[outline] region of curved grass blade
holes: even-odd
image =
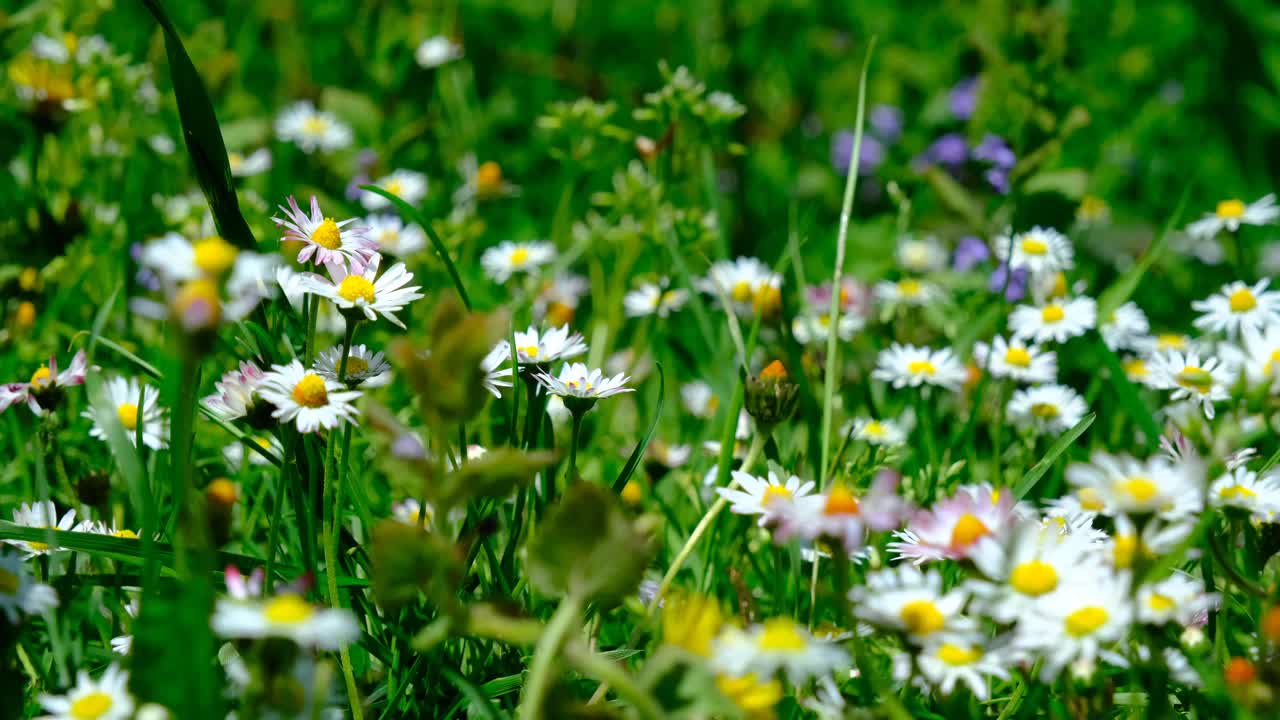
[[[468,715],[482,717],[488,720],[504,720],[509,717],[499,710],[484,693],[482,689],[477,687],[465,677],[445,665],[441,669],[443,676],[461,692],[469,703]]]
[[[1042,459],[1034,465],[1014,488],[1014,498],[1020,499],[1033,489],[1046,472],[1050,469],[1059,456],[1063,454],[1095,420],[1097,413],[1090,413],[1084,417],[1052,444]]]
[[[230,171],[227,152],[212,103],[207,90],[188,54],[175,27],[163,8],[160,0],[140,0],[164,31],[166,52],[185,142],[200,186],[209,203],[219,234],[234,244],[247,249],[256,249],[256,241],[240,210]]]
[[[380,187],[373,185],[361,185],[360,189],[377,194],[392,202],[407,219],[418,224],[428,236],[435,250],[444,263],[458,293],[460,298],[467,310],[472,310],[472,306],[460,276],[443,242],[430,223],[411,205],[396,195]]]
[[[655,431],[662,412],[665,395],[665,375],[661,363],[655,363],[659,376],[659,395],[652,419],[646,432],[641,441],[633,451],[613,485],[612,489],[616,493],[620,493],[641,461]]]
[[[1173,228],[1179,223],[1189,197],[1192,184],[1188,183],[1184,190],[1174,211],[1148,249],[1137,260],[1132,267],[1121,276],[1098,297],[1098,318],[1107,318],[1132,295],[1145,274],[1166,249]]]

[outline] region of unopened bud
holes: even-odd
[[[775,360],[764,368],[760,373],[747,378],[745,393],[745,406],[749,414],[763,427],[767,429],[790,418],[797,407],[799,386],[789,381],[787,371],[780,361]]]
[[[1247,685],[1253,682],[1256,678],[1256,669],[1250,661],[1242,657],[1234,657],[1229,660],[1224,671],[1224,678],[1228,685],[1237,687]]]

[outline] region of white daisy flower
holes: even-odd
[[[399,522],[404,524],[421,527],[424,521],[423,516],[423,506],[415,499],[409,498],[392,505],[392,517]],[[425,508],[425,526],[430,528],[434,517],[434,508],[428,504]]]
[[[300,313],[304,310],[304,299],[308,293],[303,278],[304,273],[295,271],[287,266],[280,266],[276,271],[276,280],[293,312]],[[320,303],[318,307],[319,315],[317,322],[317,331],[335,335],[344,335],[347,322],[335,304]]]
[[[383,352],[371,350],[363,344],[357,344],[352,347],[347,359],[345,382],[348,386],[378,387],[386,384],[390,379],[391,366],[386,360]],[[327,380],[339,381],[343,350],[343,346],[335,346],[319,352],[313,365],[315,372]]]
[[[1014,338],[1030,339],[1037,343],[1054,342],[1064,342],[1069,338],[1079,336],[1095,326],[1096,318],[1096,303],[1092,298],[1079,297],[1062,301],[1052,301],[1040,306],[1020,305],[1010,314],[1009,323]]]
[[[899,239],[896,251],[896,259],[899,267],[912,272],[923,273],[943,269],[947,265],[949,254],[945,246],[934,236],[927,236],[921,239],[917,239],[911,236],[905,236]]]
[[[215,415],[226,422],[250,416],[260,406],[256,394],[257,390],[266,374],[252,361],[242,361],[237,369],[226,372],[219,381],[215,382],[215,393],[204,398],[202,403]]]
[[[332,430],[343,422],[355,422],[359,413],[351,402],[361,396],[362,392],[349,390],[335,380],[326,380],[319,375],[305,370],[301,363],[296,359],[287,365],[274,365],[264,378],[258,390],[261,397],[276,407],[272,415],[283,423],[295,422],[299,431],[304,433],[315,432],[321,429]]]
[[[50,501],[29,503],[24,503],[17,509],[13,511],[12,518],[15,525],[31,528],[61,531],[72,531],[76,528],[74,508],[70,509],[59,518],[54,503]],[[3,543],[12,545],[23,551],[25,558],[47,554],[54,551],[47,543],[37,541],[3,540]]]
[[[249,177],[261,174],[272,168],[272,156],[270,150],[266,148],[260,148],[246,156],[238,152],[228,152],[228,163],[233,177]]]
[[[1159,455],[1142,462],[1127,455],[1113,455],[1103,452],[1095,452],[1088,463],[1074,463],[1067,468],[1065,478],[1074,488],[1083,509],[1111,516],[1129,513],[1157,513],[1166,518],[1182,517],[1200,511],[1204,469],[1201,463],[1194,461],[1176,463]]]
[[[633,392],[634,388],[624,387],[630,378],[621,373],[610,377],[605,377],[600,369],[591,369],[582,363],[565,363],[556,377],[546,373],[535,373],[535,378],[549,393],[563,398],[600,399],[627,392]]]
[[[1100,324],[1099,330],[1107,347],[1113,351],[1127,350],[1144,351],[1150,347],[1150,326],[1146,315],[1133,301],[1122,304]]]
[[[1229,399],[1230,394],[1228,389],[1234,379],[1234,372],[1217,357],[1207,357],[1202,361],[1198,353],[1192,350],[1185,353],[1177,351],[1168,351],[1153,355],[1149,370],[1150,374],[1149,384],[1154,388],[1173,391],[1170,396],[1173,401],[1190,400],[1200,403],[1206,418],[1213,419],[1215,412],[1214,403]]]
[[[1280,320],[1280,292],[1267,290],[1270,280],[1265,278],[1252,286],[1238,280],[1224,286],[1220,291],[1206,299],[1192,302],[1192,308],[1203,314],[1192,323],[1197,327],[1207,332],[1223,333],[1232,338],[1238,337],[1244,329],[1261,330]]]
[[[142,385],[137,378],[112,377],[106,381],[104,397],[108,405],[104,407],[92,407],[81,415],[93,421],[89,435],[106,442],[106,423],[112,414],[122,427],[131,444],[136,445],[137,435],[136,431],[140,424],[143,429],[142,439],[145,446],[153,450],[159,450],[167,446],[168,422],[163,409],[158,406],[159,391],[152,386]]]
[[[534,326],[530,326],[527,330],[515,333],[516,355],[519,365],[545,365],[579,356],[588,350],[581,334],[569,330],[568,326],[553,327],[541,332]],[[498,345],[507,349],[509,357],[509,344],[503,341]]]
[[[1000,623],[1010,624],[1030,610],[1040,598],[1058,589],[1067,579],[1075,577],[1079,566],[1103,564],[1102,547],[1089,533],[1065,532],[1055,522],[1045,523],[1037,519],[1027,519],[1005,539],[980,541],[968,557],[989,580],[970,580],[965,585],[974,596],[976,609]]]
[[[1239,199],[1230,199],[1219,202],[1214,212],[1206,214],[1202,219],[1191,223],[1185,231],[1195,239],[1211,239],[1224,229],[1230,232],[1236,232],[1241,225],[1266,225],[1275,222],[1280,216],[1280,208],[1275,205],[1275,194],[1268,194],[1253,203],[1247,205]]]
[[[404,169],[396,169],[391,174],[378,179],[372,184],[400,198],[409,204],[415,206],[426,196],[428,188],[427,178],[425,174],[415,171]],[[390,200],[376,193],[368,191],[362,191],[359,199],[362,205],[368,210],[374,210],[387,207],[391,204]]]
[[[625,312],[628,317],[642,317],[654,315],[665,319],[671,314],[681,309],[690,297],[688,291],[682,288],[668,289],[669,279],[663,276],[657,283],[644,283],[624,296],[623,301]]]
[[[296,241],[304,244],[297,257],[300,263],[311,261],[318,265],[345,265],[349,263],[368,264],[377,256],[377,245],[366,236],[367,229],[358,225],[359,218],[350,218],[339,222],[322,214],[316,196],[311,197],[309,214],[300,209],[294,197],[287,198],[288,208],[280,205],[280,210],[285,213],[285,218],[272,218],[273,222],[283,230],[282,241]]]
[[[850,661],[846,652],[835,643],[815,638],[802,626],[789,617],[773,617],[743,631],[731,626],[725,629],[712,645],[712,665],[718,672],[735,677],[751,674],[768,679],[782,670],[792,683],[801,685],[812,678],[828,675],[835,670],[847,667]]]
[[[555,246],[550,243],[542,241],[526,242],[504,241],[498,245],[486,249],[481,257],[481,264],[487,274],[495,283],[506,283],[515,273],[532,273],[542,266],[551,262],[556,256]]]
[[[423,229],[415,223],[405,223],[400,217],[390,214],[375,214],[364,218],[367,225],[367,235],[378,247],[381,252],[401,257],[412,255],[426,247],[427,238]]]
[[[1004,538],[1017,524],[1027,509],[1017,503],[1012,493],[993,489],[988,485],[960,485],[952,496],[935,502],[930,508],[917,511],[911,518],[904,530],[895,533],[896,541],[889,543],[888,550],[893,553],[895,559],[911,559],[915,564],[944,559],[965,559],[975,552],[978,542],[986,538]]]
[[[1130,570],[1138,560],[1149,563],[1159,556],[1172,552],[1177,547],[1189,536],[1194,528],[1196,517],[1184,514],[1169,523],[1158,516],[1147,519],[1140,533],[1132,520],[1126,515],[1119,515],[1114,518],[1115,526],[1112,534],[1104,544],[1107,556],[1116,570]]]
[[[113,663],[104,672],[100,679],[94,681],[85,670],[78,673],[76,684],[64,695],[40,694],[39,703],[51,714],[43,716],[41,720],[129,720],[133,715],[135,703],[128,690],[128,672]]]
[[[877,365],[871,377],[892,384],[894,388],[917,387],[924,385],[933,385],[954,391],[959,390],[966,377],[966,369],[949,348],[934,349],[894,343],[891,347],[880,352],[877,359]]]
[[[327,265],[329,278],[313,273],[302,273],[302,283],[305,291],[327,298],[343,311],[360,311],[368,321],[376,321],[379,315],[404,330],[404,325],[394,314],[413,301],[423,297],[419,286],[408,286],[414,275],[408,271],[404,263],[397,263],[380,275],[378,272],[381,256],[375,254],[368,264],[352,263],[350,270],[344,265]]]
[[[123,634],[112,638],[109,642],[112,651],[120,655],[126,656],[131,653],[134,638],[132,634]],[[123,605],[124,612],[132,619],[137,617],[140,607],[139,598],[133,597]]]
[[[566,272],[561,272],[552,278],[542,282],[533,302],[534,319],[552,326],[566,325],[572,322],[582,298],[589,292],[590,284],[586,277]]]
[[[884,470],[878,473],[870,488],[862,496],[856,496],[842,483],[835,484],[825,493],[797,502],[787,499],[778,500],[768,509],[769,523],[773,526],[774,540],[780,543],[797,537],[808,543],[822,542],[841,545],[850,557],[867,556],[864,547],[868,531],[885,531],[898,526],[906,512],[906,503],[897,493],[899,477],[896,472]]]
[[[850,598],[855,604],[855,616],[879,627],[904,632],[913,643],[923,644],[934,638],[957,632],[967,632],[975,627],[972,620],[963,616],[961,611],[968,599],[968,591],[961,587],[955,587],[945,593],[942,590],[942,576],[935,568],[924,574],[914,564],[877,570],[868,574],[865,586],[853,587]]]
[[[85,352],[81,349],[73,358],[68,368],[59,372],[56,357],[51,356],[47,365],[38,366],[27,383],[16,383],[0,384],[0,412],[7,410],[10,406],[19,403],[25,403],[34,414],[41,415],[46,411],[46,404],[50,409],[57,404],[62,389],[83,384],[87,369]]]
[[[221,237],[212,235],[193,242],[174,231],[145,243],[138,259],[139,265],[155,273],[163,285],[170,286],[203,277],[220,278],[233,268],[240,251]]]
[[[1158,625],[1174,622],[1184,625],[1191,625],[1198,615],[1217,605],[1218,596],[1207,593],[1201,580],[1181,571],[1175,571],[1172,575],[1153,584],[1145,585],[1139,589],[1137,601],[1137,617],[1139,622]]]
[[[1273,382],[1273,391],[1280,391],[1280,383],[1274,382],[1280,379],[1280,323],[1266,326],[1261,331],[1246,327],[1242,333],[1243,351],[1239,362],[1250,385],[1255,386],[1268,382]]]
[[[38,615],[58,606],[59,600],[56,591],[51,586],[35,581],[22,558],[6,551],[0,551],[0,613],[7,617],[10,625],[16,625],[23,615]]]
[[[305,647],[334,650],[352,643],[359,637],[360,629],[355,617],[348,609],[339,610],[313,605],[297,594],[284,593],[262,601],[242,600],[221,597],[217,602],[211,621],[214,632],[223,637],[234,639],[249,638],[285,638]]]
[[[779,501],[789,502],[797,505],[819,507],[824,503],[823,496],[813,494],[814,483],[810,481],[801,481],[797,476],[791,475],[784,482],[771,470],[766,478],[757,477],[745,472],[732,471],[733,482],[727,487],[717,488],[716,492],[730,504],[729,510],[736,514],[760,516],[759,524],[763,526],[767,523],[771,505]]]
[[[974,345],[974,359],[979,368],[985,368],[994,377],[1007,378],[1024,383],[1054,383],[1057,378],[1057,357],[1055,352],[1043,350],[1040,345],[1025,342],[1016,338],[1008,341],[997,335],[990,344],[979,342]]]
[[[713,417],[719,408],[720,401],[709,384],[699,379],[680,386],[682,402],[687,412],[697,418],[706,419]]]
[[[815,344],[824,347],[828,339],[831,322],[831,315],[824,311],[810,311],[795,317],[792,322],[792,333],[798,343],[805,345]],[[865,318],[860,315],[842,313],[839,317],[837,332],[838,338],[846,342],[852,340],[855,334],[865,326]]]
[[[852,434],[852,437],[872,445],[890,448],[902,446],[907,442],[907,431],[899,421],[890,419],[877,419],[864,417],[852,420],[852,427],[845,430],[843,434]]]
[[[1209,488],[1208,501],[1211,506],[1222,508],[1232,507],[1248,511],[1259,521],[1272,522],[1280,511],[1280,482],[1273,473],[1262,476],[1242,466],[1238,466],[1214,481]]]
[[[901,306],[922,306],[927,305],[943,297],[943,291],[933,283],[912,278],[904,278],[897,281],[881,281],[876,283],[873,288],[873,296],[876,301],[890,308]]]
[[[1067,665],[1077,661],[1093,662],[1110,645],[1124,638],[1133,619],[1134,611],[1129,594],[1129,580],[1127,575],[1114,573],[1099,566],[1083,566],[1071,577],[1063,578],[1060,589],[1046,595],[1035,604],[1032,611],[1019,618],[1015,643],[1017,647],[1040,654],[1044,658],[1041,679],[1049,683]]]
[[[1012,395],[1008,405],[1008,413],[1011,421],[1022,427],[1031,429],[1040,434],[1060,434],[1071,428],[1083,418],[1088,408],[1083,398],[1073,389],[1067,386],[1054,384],[1037,386],[1018,390]]]
[[[736,315],[744,317],[754,316],[756,303],[768,304],[771,294],[782,287],[782,277],[763,262],[753,257],[739,257],[732,261],[722,259],[712,264],[706,277],[694,281],[695,288],[705,293],[718,297],[722,294],[727,295]]]
[[[1006,234],[994,239],[993,249],[997,258],[1014,270],[1025,269],[1034,275],[1038,275],[1070,269],[1074,266],[1073,249],[1069,240],[1055,229],[1036,226],[1030,230],[1010,236]]]
[[[414,53],[415,60],[420,67],[427,69],[434,68],[463,57],[464,52],[462,46],[447,36],[438,35],[426,39],[417,47]]]
[[[327,153],[345,149],[353,143],[353,134],[350,127],[343,123],[332,113],[318,111],[312,102],[303,99],[289,106],[277,117],[275,124],[276,134],[280,140],[293,143],[309,155],[317,150]]]
[[[243,443],[238,441],[227,444],[222,450],[222,456],[229,469],[235,472],[239,472],[247,459],[251,466],[265,467],[273,463],[260,453],[247,448]],[[275,457],[280,458],[284,457],[284,450],[282,445],[276,437],[267,435],[247,436],[246,439]]]
[[[985,644],[985,637],[976,633],[960,633],[930,640],[916,657],[920,673],[928,684],[936,688],[944,695],[950,695],[958,684],[964,683],[979,701],[986,701],[989,696],[989,678],[1009,679],[1009,668],[1015,659],[1005,652]]]
[[[512,372],[510,367],[503,367],[510,359],[510,351],[505,342],[501,342],[490,350],[481,361],[481,370],[485,373],[482,383],[485,389],[497,398],[501,398],[502,389],[512,387]]]

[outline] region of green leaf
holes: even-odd
[[[1042,171],[1027,180],[1023,189],[1025,193],[1030,194],[1044,192],[1056,193],[1073,200],[1079,200],[1085,193],[1089,179],[1088,174],[1085,170],[1077,168]]]
[[[226,149],[209,94],[184,46],[176,29],[164,10],[160,0],[141,0],[164,31],[166,51],[185,142],[200,186],[208,201],[219,235],[242,248],[256,249],[256,241],[240,210],[230,170]]]
[[[361,189],[380,195],[390,201],[406,218],[420,226],[426,233],[431,241],[433,247],[444,263],[459,296],[467,310],[472,310],[472,306],[460,276],[443,242],[431,224],[411,205],[396,195],[380,187],[373,185],[361,185]]]
[[[665,395],[665,376],[661,363],[655,363],[659,376],[659,389],[658,400],[648,428],[641,441],[633,451],[627,461],[618,477],[613,484],[612,488],[615,493],[620,493],[641,461],[655,431],[662,412]]]
[[[1020,499],[1033,489],[1040,479],[1052,466],[1059,456],[1065,452],[1095,420],[1097,413],[1090,413],[1056,440],[1050,447],[1043,458],[1028,471],[1014,489],[1014,495],[1016,499]]]
[[[1145,253],[1135,262],[1133,266],[1117,279],[1113,284],[1100,294],[1098,302],[1098,314],[1099,322],[1104,322],[1116,309],[1130,298],[1145,274],[1165,250],[1168,244],[1172,229],[1178,225],[1189,197],[1192,183],[1188,182],[1174,211],[1168,220]]]
[[[469,703],[470,710],[468,714],[472,717],[482,717],[491,720],[501,720],[508,718],[507,714],[497,708],[483,691],[457,672],[446,666],[442,666],[441,671],[443,676],[458,689]]]

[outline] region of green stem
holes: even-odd
[[[535,648],[532,663],[524,689],[524,694],[517,714],[523,720],[537,720],[541,717],[546,694],[550,686],[555,665],[554,661],[571,630],[578,622],[581,602],[575,595],[569,595],[564,599],[544,630]]]
[[[576,482],[578,476],[576,465],[576,461],[579,444],[582,419],[582,413],[574,412],[572,415],[572,435],[570,451],[570,459],[568,473],[568,483]]]

